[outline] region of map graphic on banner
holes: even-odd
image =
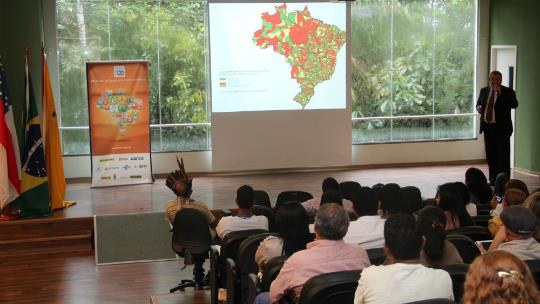
[[[211,75],[212,112],[222,112],[321,109],[346,109],[346,3],[310,3],[209,3]]]
[[[253,38],[254,43],[264,49],[271,46],[276,53],[284,56],[286,60],[291,66],[291,71],[290,75],[300,86],[301,91],[293,99],[304,108],[308,104],[314,94],[314,89],[316,85],[332,77],[336,66],[337,54],[346,41],[345,33],[336,26],[327,24],[320,20],[312,18],[308,6],[301,11],[287,12],[287,4],[275,7],[276,12],[271,15],[267,12],[262,14],[262,28],[256,31]]]
[[[92,164],[92,187],[148,183],[153,182],[151,168],[149,111],[148,62],[144,61],[120,62],[87,62],[87,68]]]

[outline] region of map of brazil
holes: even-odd
[[[337,26],[326,23],[311,15],[309,8],[306,4],[303,10],[287,11],[287,4],[275,6],[275,12],[262,12],[261,19],[262,27],[255,31],[252,38],[255,45],[262,49],[272,48],[274,52],[284,57],[287,63],[291,66],[290,77],[296,81],[300,87],[300,91],[293,99],[304,109],[315,93],[315,87],[319,84],[332,78],[336,68],[337,54],[346,42],[346,33]]]

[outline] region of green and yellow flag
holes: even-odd
[[[28,65],[28,53],[26,54],[25,75],[25,95],[27,112],[26,119],[25,138],[22,159],[22,169],[21,192],[18,203],[21,210],[21,216],[25,218],[42,217],[51,215],[49,203],[49,194],[47,173],[45,161],[44,147],[42,139],[41,129],[35,96],[31,82]]]
[[[46,169],[48,174],[49,192],[51,210],[55,210],[60,209],[74,205],[74,202],[64,201],[66,186],[63,163],[58,123],[55,107],[55,102],[48,70],[48,65],[42,48],[42,106],[43,128],[45,152],[45,159]]]

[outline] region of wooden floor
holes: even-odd
[[[174,286],[181,278],[189,278],[190,270],[181,273],[179,264],[175,261],[96,266],[92,253],[7,256],[0,259],[0,303],[150,303],[151,296],[156,303],[206,303],[206,294],[169,296],[168,289]],[[438,185],[451,181],[462,181],[467,166],[443,166],[388,169],[350,170],[315,172],[203,177],[195,178],[193,198],[205,202],[213,209],[233,208],[236,188],[244,184],[251,184],[254,188],[268,191],[273,202],[281,190],[304,190],[319,196],[321,181],[328,176],[334,176],[338,181],[353,180],[369,186],[378,183],[396,182],[402,186],[414,185],[420,188],[424,197],[433,197]],[[164,180],[158,180],[154,185],[145,185],[90,189],[88,183],[68,184],[67,199],[78,201],[76,206],[55,213],[54,218],[69,218],[84,217],[101,214],[162,211],[166,201],[173,198],[172,193],[165,187]],[[539,177],[515,173],[515,177],[525,181],[531,190],[540,187]],[[483,171],[487,170],[485,165],[478,165]]]
[[[425,167],[358,170],[342,170],[310,172],[280,173],[249,175],[197,177],[193,181],[193,199],[206,203],[211,209],[235,208],[234,200],[236,189],[243,184],[248,184],[256,189],[265,190],[269,193],[271,201],[274,202],[279,192],[286,190],[301,190],[309,192],[316,196],[320,195],[322,179],[329,176],[336,178],[339,182],[353,180],[363,185],[371,186],[377,183],[388,183],[393,182],[403,186],[413,185],[419,187],[424,197],[433,197],[438,186],[446,182],[457,181],[464,181],[464,173],[469,166],[433,166]],[[80,217],[107,214],[136,213],[159,211],[163,211],[165,203],[174,197],[173,193],[166,187],[164,179],[159,179],[153,184],[100,188],[90,188],[90,183],[80,183],[68,184],[66,198],[77,202],[76,206],[63,210],[55,212],[55,217]],[[536,176],[514,173],[514,176],[525,181],[532,190],[540,187],[540,180]],[[475,166],[487,173],[487,166],[480,164]]]

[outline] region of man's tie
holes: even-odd
[[[491,93],[488,102],[486,110],[486,117],[485,115],[486,121],[487,123],[491,123],[493,119],[494,113],[494,102],[496,91],[492,90],[491,89]]]

